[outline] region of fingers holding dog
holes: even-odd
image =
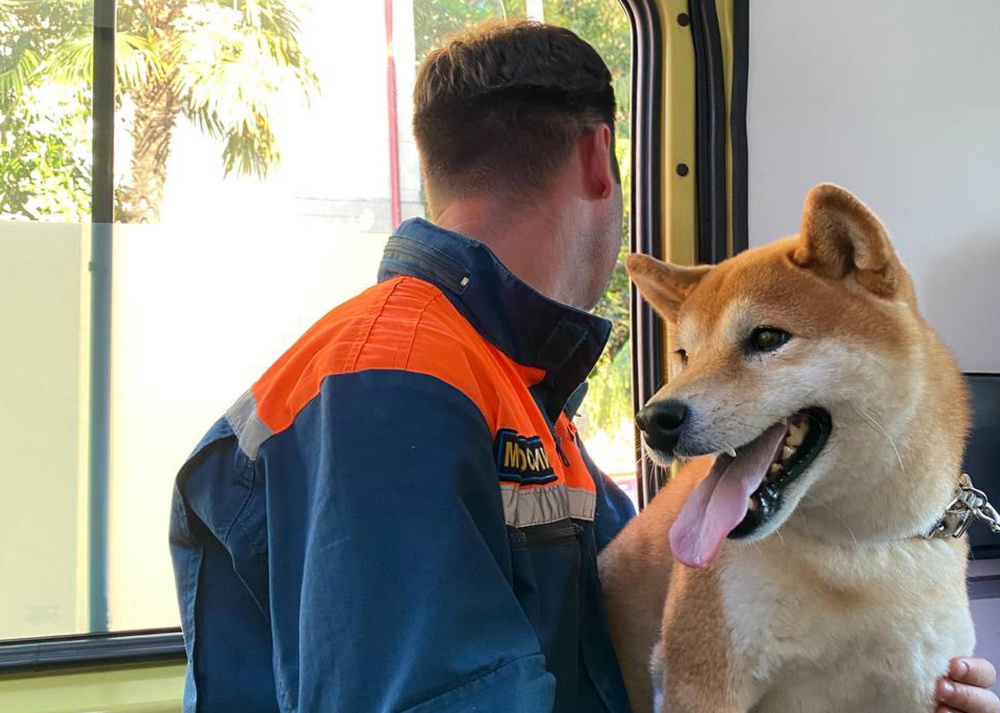
[[[986,659],[971,657],[958,657],[951,660],[949,664],[949,676],[953,681],[982,688],[989,688],[997,684],[997,673],[993,664]]]
[[[985,688],[959,683],[946,679],[940,679],[936,687],[938,701],[945,704],[939,708],[937,713],[1000,713],[1000,700],[995,693]]]

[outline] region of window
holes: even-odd
[[[86,269],[90,242],[89,219],[92,178],[91,142],[92,100],[89,80],[76,71],[71,59],[92,56],[93,9],[88,3],[26,1],[0,4],[0,265],[4,275],[0,280],[0,444],[5,460],[0,481],[5,495],[0,500],[0,569],[4,583],[0,590],[0,637],[9,638],[75,632],[87,623],[87,481],[79,475],[85,472],[87,455],[89,276]]]
[[[487,17],[533,17],[570,27],[597,47],[614,72],[620,114],[616,137],[625,190],[630,190],[630,26],[618,0],[395,0],[336,4],[317,0],[202,0],[156,5],[135,0],[117,1],[112,172],[96,171],[91,145],[95,119],[92,66],[99,82],[111,79],[93,44],[93,5],[79,0],[24,0],[0,5],[0,265],[11,266],[0,283],[4,347],[0,352],[0,442],[6,455],[0,529],[5,586],[0,594],[0,639],[171,627],[178,622],[167,538],[170,495],[175,472],[207,428],[308,326],[335,305],[373,283],[384,243],[396,222],[424,212],[416,149],[408,126],[417,60],[452,32]],[[628,281],[621,263],[597,311],[616,322],[610,346],[590,378],[591,389],[578,420],[593,457],[634,499],[636,489],[630,367]],[[101,253],[107,222],[90,222],[94,194],[113,209],[110,300],[104,300]],[[628,249],[626,215],[620,263]],[[98,137],[112,138],[98,121]]]

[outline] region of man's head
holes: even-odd
[[[595,303],[614,265],[621,234],[622,202],[619,171],[614,150],[615,99],[609,69],[594,49],[568,29],[528,21],[482,24],[429,54],[419,69],[414,92],[414,133],[420,153],[431,217],[435,219],[459,201],[501,201],[509,211],[533,210],[572,216],[573,225],[559,226],[577,235],[577,258],[595,273],[580,278],[597,283],[591,291]]]

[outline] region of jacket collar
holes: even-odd
[[[547,372],[540,390],[545,409],[554,420],[572,392],[585,380],[603,351],[611,329],[609,321],[548,298],[513,275],[485,244],[433,225],[423,219],[415,218],[404,222],[387,242],[379,272],[379,282],[401,275],[413,276],[436,285],[487,340],[519,364]]]

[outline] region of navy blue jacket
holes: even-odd
[[[548,299],[513,276],[486,246],[419,220],[405,222],[387,244],[377,285],[325,315],[244,394],[203,438],[177,477],[171,524],[171,544],[188,661],[184,711],[254,713],[258,711],[627,713],[629,704],[607,630],[596,566],[596,555],[634,513],[631,503],[587,458],[565,407],[601,355],[610,327],[606,321]]]

